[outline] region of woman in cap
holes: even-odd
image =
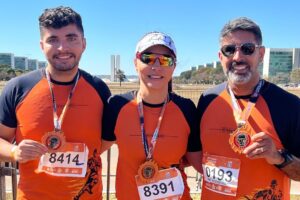
[[[189,193],[189,189],[186,182],[186,177],[180,165],[182,158],[188,151],[197,153],[200,149],[200,141],[197,136],[194,126],[195,105],[191,100],[183,98],[168,90],[168,84],[171,80],[176,66],[176,59],[177,55],[174,43],[170,36],[160,32],[150,32],[143,37],[137,44],[134,64],[140,80],[138,91],[132,91],[125,94],[112,96],[109,100],[110,115],[106,117],[103,138],[104,146],[111,141],[115,141],[118,146],[119,150],[116,179],[116,195],[118,200],[153,199],[191,199]]]

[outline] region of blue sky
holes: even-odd
[[[41,1],[35,0],[27,0],[25,1],[2,1],[0,5],[0,52],[8,52],[13,53],[17,56],[25,56],[41,60],[45,60],[44,56],[39,47],[39,37],[38,18],[45,8],[55,7],[60,5],[69,6],[81,14],[85,31],[85,36],[87,40],[87,48],[80,62],[80,67],[90,73],[99,75],[110,74],[110,55],[118,53],[121,57],[121,68],[127,76],[136,74],[133,63],[134,54],[136,43],[146,33],[155,30],[165,32],[173,37],[178,53],[178,63],[174,75],[178,75],[183,71],[190,69],[190,67],[218,60],[217,53],[219,48],[218,39],[219,33],[224,24],[231,19],[242,16],[252,18],[260,25],[263,33],[263,43],[266,47],[281,48],[291,48],[300,47],[300,0],[275,0],[271,1],[257,0],[246,1],[240,0],[153,0],[73,0],[45,0]]]

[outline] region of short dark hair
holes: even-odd
[[[223,38],[227,36],[229,34],[236,31],[247,31],[253,33],[258,44],[261,45],[262,45],[262,35],[260,27],[253,21],[250,19],[245,17],[241,17],[232,20],[225,24],[225,25],[221,31],[220,36],[220,43],[222,42]]]
[[[57,29],[61,28],[70,24],[74,24],[84,36],[84,31],[83,29],[81,16],[79,14],[69,7],[60,6],[55,8],[45,9],[43,13],[39,18],[39,22],[40,32],[42,36],[43,27],[44,28],[52,28]]]

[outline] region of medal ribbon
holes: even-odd
[[[146,134],[145,131],[144,125],[144,121],[143,104],[142,99],[139,93],[137,95],[138,110],[140,123],[141,128],[142,140],[142,141],[147,159],[148,160],[150,160],[152,157],[153,152],[155,147],[158,136],[159,131],[160,127],[163,117],[166,106],[168,100],[168,96],[165,100],[158,119],[157,125],[154,132],[151,141],[151,145],[149,149],[149,147]]]
[[[52,98],[53,105],[53,109],[54,127],[55,131],[60,131],[61,129],[61,128],[65,114],[66,113],[71,101],[71,99],[73,95],[79,79],[79,71],[77,72],[75,82],[73,85],[68,97],[68,99],[64,107],[60,116],[58,118],[57,110],[57,106],[56,101],[53,90],[52,85],[50,78],[50,74],[49,74],[48,70],[44,70],[46,71],[46,76]]]
[[[238,103],[237,99],[236,99],[232,90],[228,84],[228,88],[231,98],[232,105],[233,107],[234,117],[238,127],[245,124],[249,117],[251,112],[255,105],[258,99],[260,91],[264,83],[264,79],[263,81],[262,78],[256,86],[247,104],[246,108],[242,111]]]

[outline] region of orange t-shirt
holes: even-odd
[[[235,153],[232,149],[229,143],[230,133],[234,131],[237,127],[234,117],[230,95],[226,89],[226,84],[222,84],[215,88],[206,92],[202,95],[198,104],[199,124],[203,153],[209,155],[221,156],[226,158],[239,160],[240,164],[236,196],[224,195],[216,189],[212,190],[209,181],[204,179],[202,191],[202,199],[205,200],[268,199],[273,199],[290,200],[290,180],[282,171],[274,166],[267,163],[265,159],[248,159],[242,154]],[[289,131],[293,133],[299,132],[299,119],[291,114],[288,107],[293,106],[299,111],[299,99],[293,95],[287,93],[270,83],[266,82],[263,87],[255,106],[252,111],[248,120],[248,124],[253,134],[261,132],[265,132],[271,136],[275,144],[278,149],[285,148],[291,151],[294,155],[299,156],[299,150],[300,142],[296,145],[299,140],[299,136],[293,139],[289,138],[291,135]],[[249,97],[237,97],[240,106],[242,110],[246,107]],[[204,177],[215,171],[204,171]],[[294,123],[294,131],[287,126]],[[279,105],[286,107],[287,110],[279,108]]]
[[[119,152],[116,179],[116,195],[119,200],[138,200],[139,196],[135,179],[140,165],[145,162],[146,157],[142,141],[141,128],[139,118],[137,101],[134,92],[130,92],[126,94],[114,96],[109,100],[110,116],[107,123],[109,128],[103,133],[115,133],[111,134],[103,135],[103,139],[108,140],[115,140],[118,146]],[[178,96],[170,92],[170,99],[166,106],[153,155],[153,160],[157,162],[159,168],[168,168],[174,165],[179,164],[182,157],[188,149],[196,148],[189,139],[191,135],[195,134],[193,126],[195,107],[192,101]],[[144,125],[148,143],[149,144],[157,124],[162,105],[152,105],[144,103],[143,107],[144,117]],[[185,185],[184,196],[181,198],[185,200],[190,199],[189,189],[186,183],[186,177],[183,173],[183,178]]]
[[[63,121],[62,128],[67,142],[80,143],[86,144],[89,150],[87,165],[87,172],[85,177],[64,177],[52,176],[45,173],[37,173],[36,170],[38,166],[39,160],[31,161],[19,164],[20,179],[18,186],[18,199],[23,200],[27,199],[31,200],[40,199],[102,199],[101,164],[101,160],[99,154],[101,142],[102,122],[103,109],[110,94],[108,87],[99,79],[93,77],[80,69],[80,76],[78,83]],[[0,110],[0,120],[2,124],[12,127],[16,127],[16,142],[19,143],[25,139],[29,139],[37,141],[41,141],[42,136],[46,133],[54,130],[52,99],[44,70],[38,70],[12,80],[8,83],[1,96],[0,104],[7,102],[3,105],[16,113]],[[74,81],[69,83],[60,83],[52,80],[53,89],[59,116],[66,102]],[[10,102],[2,100],[14,99]]]

